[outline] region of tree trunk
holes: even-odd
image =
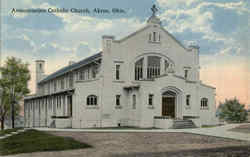
[[[4,119],[5,121],[4,116],[1,120],[1,130],[4,130]]]

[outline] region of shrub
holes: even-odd
[[[218,108],[218,114],[220,118],[225,120],[229,122],[243,122],[247,120],[247,110],[243,107],[245,107],[245,105],[240,103],[236,98],[228,100],[226,99],[224,103],[220,103],[219,107]]]

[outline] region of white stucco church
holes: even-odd
[[[32,127],[80,128],[107,127],[112,127],[127,126],[149,128],[153,127],[158,128],[177,128],[181,126],[186,127],[192,124],[198,127],[202,125],[211,125],[216,122],[215,111],[216,111],[215,92],[215,88],[208,85],[203,84],[200,79],[199,48],[197,45],[191,45],[186,48],[167,31],[162,27],[160,19],[155,15],[156,9],[152,7],[153,13],[144,27],[121,39],[116,40],[114,36],[102,36],[102,51],[94,55],[84,59],[76,63],[72,62],[61,69],[49,75],[45,75],[45,60],[36,60],[36,94],[25,97],[25,113],[25,127]]]

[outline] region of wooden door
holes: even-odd
[[[162,97],[162,116],[170,116],[172,118],[176,117],[175,116],[175,97]]]

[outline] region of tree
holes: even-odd
[[[0,67],[0,72],[1,70],[2,77],[0,80],[0,88],[2,89],[0,107],[0,113],[1,129],[5,128],[4,127],[4,122],[7,116],[12,115],[12,114],[16,115],[19,113],[20,109],[20,104],[17,102],[20,102],[23,98],[26,95],[30,92],[28,88],[28,82],[30,79],[30,73],[28,67],[29,63],[23,63],[21,59],[18,59],[14,57],[8,57],[3,67]],[[12,106],[14,103],[14,110],[12,110]],[[13,111],[15,112],[10,112]]]
[[[245,109],[245,105],[240,103],[238,99],[234,98],[229,100],[226,99],[224,103],[220,103],[219,107],[218,108],[218,114],[220,118],[225,120],[229,122],[243,122],[247,120],[247,110]]]

